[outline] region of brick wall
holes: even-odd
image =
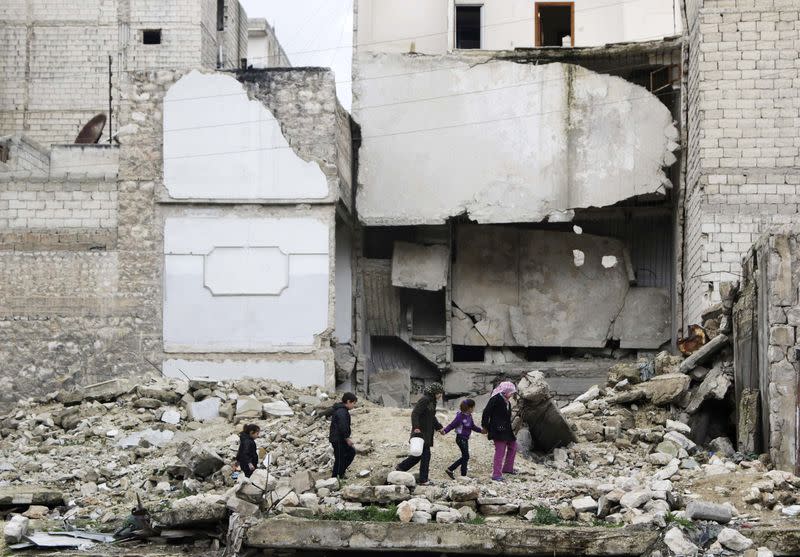
[[[0,230],[37,229],[116,228],[117,194],[116,182],[94,181],[85,183],[65,181],[56,182],[28,180],[24,182],[0,182]]]
[[[688,149],[686,215],[686,283],[684,293],[685,324],[699,322],[702,309],[719,300],[718,288],[721,281],[740,280],[742,258],[764,230],[772,225],[792,222],[800,211],[800,104],[800,20],[797,0],[696,0],[687,5],[689,53],[688,88]]]

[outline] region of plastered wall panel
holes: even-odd
[[[164,336],[165,350],[169,352],[288,351],[311,352],[315,345],[315,337],[328,327],[329,265],[329,229],[327,224],[312,218],[244,218],[174,217],[165,221],[165,277]]]
[[[274,361],[260,360],[236,361],[189,361],[181,359],[169,359],[162,364],[164,376],[184,379],[188,377],[193,378],[206,378],[219,381],[240,379],[246,377],[263,379],[288,380],[298,387],[304,387],[316,385],[326,386],[326,376],[325,363],[321,360]]]
[[[234,77],[218,74],[204,74],[194,71],[181,78],[167,93],[164,104],[164,184],[173,198],[284,200],[325,198],[329,191],[326,178],[318,163],[304,160],[297,155],[284,136],[279,123],[263,103],[249,99],[242,86]]]

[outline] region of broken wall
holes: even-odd
[[[742,259],[759,236],[772,225],[794,223],[800,210],[800,129],[795,125],[800,113],[796,83],[800,71],[792,61],[800,57],[800,45],[794,40],[800,27],[796,1],[732,2],[721,0],[694,0],[687,5],[688,33],[688,150],[685,210],[684,325],[699,323],[703,310],[720,300],[719,289],[722,282],[740,280]]]
[[[445,223],[449,217],[465,214],[479,223],[537,222],[555,211],[592,206],[607,206],[637,195],[663,193],[671,185],[662,168],[673,164],[677,135],[669,110],[652,93],[623,79],[564,64],[533,65],[491,59],[487,54],[434,56],[358,53],[355,62],[353,115],[361,126],[362,140],[359,162],[357,205],[361,222],[370,225]]]
[[[755,391],[760,405],[760,439],[764,450],[768,450],[773,461],[779,468],[795,471],[798,465],[798,395],[800,388],[798,377],[797,329],[800,325],[800,300],[797,295],[800,284],[800,231],[793,227],[775,228],[762,236],[751,249],[743,263],[744,273],[741,291],[734,313],[734,334],[737,406],[740,413],[749,409],[742,402],[744,391]],[[740,430],[740,446],[753,443],[742,437],[750,432]]]
[[[616,337],[625,348],[657,348],[670,339],[669,295],[667,289],[631,287],[630,282],[633,274],[627,249],[618,239],[575,233],[501,226],[462,225],[456,228],[455,255],[453,266],[453,312],[452,341],[453,345],[507,347],[602,347]]]
[[[120,377],[162,372],[174,376],[194,375],[227,378],[245,375],[332,386],[334,369],[330,337],[334,328],[333,304],[335,213],[339,174],[350,172],[337,166],[335,96],[332,73],[305,68],[247,85],[259,91],[282,125],[261,146],[288,139],[300,145],[294,162],[283,153],[285,164],[315,165],[317,180],[330,194],[317,203],[265,203],[254,200],[172,198],[164,182],[162,144],[167,92],[185,73],[168,71],[132,73],[122,112],[118,174],[76,173],[81,151],[87,153],[86,166],[94,169],[98,159],[88,146],[69,150],[62,161],[73,169],[59,177],[48,175],[49,150],[38,172],[9,170],[0,175],[0,382],[3,400],[42,394],[55,389]],[[249,99],[235,76],[223,76],[238,87],[243,98],[216,97],[215,114]],[[207,153],[187,150],[181,154],[196,157],[196,166],[221,164]],[[240,187],[234,172],[222,186]],[[184,122],[191,127],[203,124],[202,115]],[[279,149],[268,149],[262,156],[264,164],[272,164],[268,157]],[[202,86],[193,96],[207,95],[210,88]],[[311,109],[298,99],[302,91]],[[295,183],[296,192],[308,185]]]
[[[165,267],[164,346],[170,357],[164,364],[165,373],[173,373],[179,363],[181,372],[217,376],[228,374],[236,361],[248,375],[333,385],[333,352],[329,342],[336,328],[335,300],[336,206],[345,187],[340,178],[351,174],[349,149],[342,154],[340,136],[349,137],[349,117],[340,116],[332,72],[323,69],[295,68],[288,70],[241,71],[237,75],[188,73],[171,86],[164,99],[164,187],[160,190],[163,214]],[[193,206],[202,201],[204,208]]]

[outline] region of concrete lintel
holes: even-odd
[[[535,527],[525,524],[502,525],[498,524],[488,525],[391,523],[268,519],[259,522],[248,530],[246,544],[251,547],[275,549],[354,550],[373,550],[423,552],[435,551],[458,554],[525,555],[572,555],[605,556],[642,555],[658,538],[659,532],[640,528],[622,528],[616,529],[589,527],[566,528],[562,527]]]

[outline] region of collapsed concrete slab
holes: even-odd
[[[454,327],[453,344],[504,346],[526,346],[603,347],[610,338],[614,322],[623,308],[630,287],[625,266],[620,264],[609,267],[603,265],[603,256],[614,255],[618,261],[625,261],[625,248],[619,240],[599,236],[507,227],[468,226],[458,226],[456,233],[456,256],[453,266],[453,303],[474,321],[475,334],[471,332],[468,321],[461,319]],[[576,267],[573,262],[573,249],[580,249],[586,256],[583,266]],[[659,326],[670,318],[657,313],[649,316]],[[628,321],[632,329],[637,321],[630,317]]]
[[[663,288],[643,288],[630,288],[626,296],[623,308],[615,322],[614,337],[620,339],[620,348],[657,349],[671,339],[670,298],[668,290]]]
[[[678,135],[669,110],[649,91],[624,79],[561,63],[534,65],[493,59],[488,55],[455,54],[443,56],[359,53],[355,64],[360,75],[354,82],[354,117],[361,124],[362,136],[357,200],[360,220],[369,225],[438,224],[463,213],[481,223],[536,222],[573,208],[610,205],[633,196],[663,192],[670,184],[662,168],[673,163]],[[371,86],[379,78],[381,87]]]
[[[428,246],[406,242],[395,242],[393,251],[392,264],[392,286],[435,291],[440,290],[446,286],[449,266],[449,250],[447,246],[439,245]]]

